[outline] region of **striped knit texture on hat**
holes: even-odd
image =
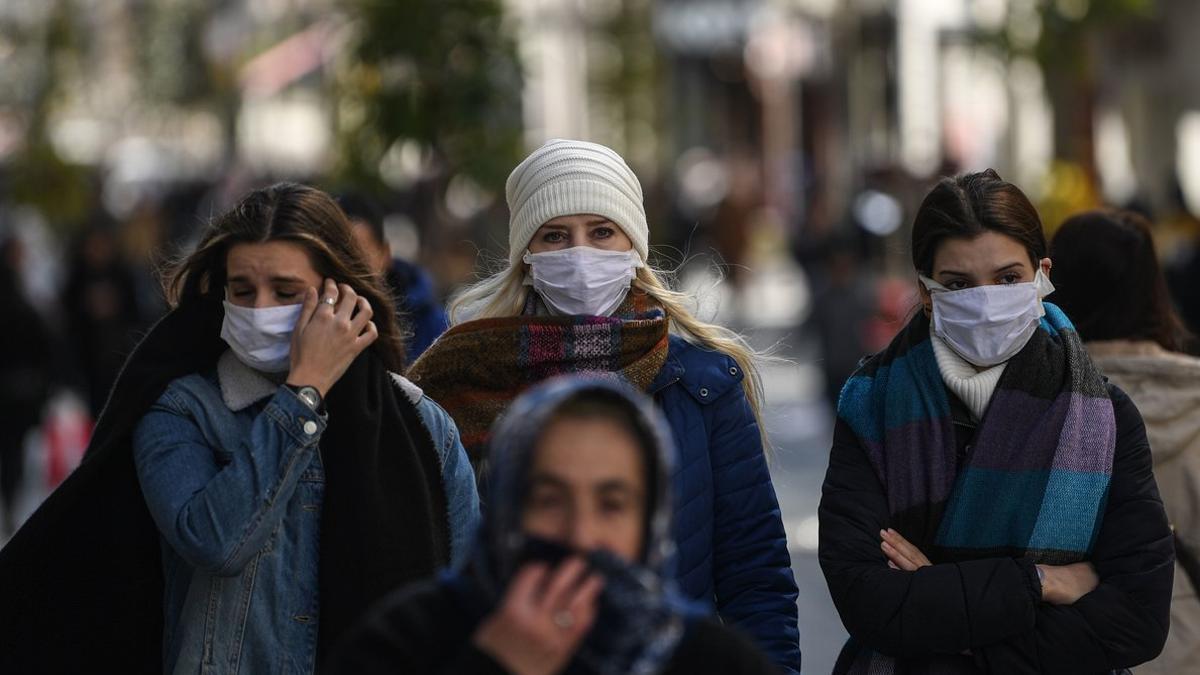
[[[509,176],[506,185],[506,197],[510,213],[509,246],[510,264],[515,266],[521,263],[523,255],[536,231],[548,221],[561,216],[591,214],[605,217],[620,227],[633,243],[633,248],[645,262],[648,258],[648,229],[641,186],[635,174],[618,154],[606,146],[584,141],[555,139],[544,144],[518,165]]]

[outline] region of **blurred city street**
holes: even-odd
[[[394,292],[406,321],[415,316],[414,297],[434,318],[424,348],[443,332],[448,301],[509,259],[509,173],[531,151],[553,138],[593,141],[619,153],[636,179],[649,257],[697,319],[734,330],[761,353],[770,464],[799,589],[800,639],[806,673],[829,673],[846,637],[817,562],[817,510],[831,442],[836,394],[862,357],[886,347],[914,309],[913,217],[939,177],[993,169],[1027,196],[1048,239],[1073,213],[1116,206],[1146,216],[1172,306],[1194,334],[1200,334],[1200,75],[1193,53],[1200,3],[1193,0],[207,0],[0,0],[0,300],[29,318],[0,336],[0,411],[12,431],[0,446],[0,545],[79,464],[117,375],[136,344],[170,308],[159,274],[193,251],[210,221],[249,191],[287,180],[310,185],[371,214],[346,220],[371,227],[380,278],[412,284]],[[1199,339],[1178,349],[1200,354]]]

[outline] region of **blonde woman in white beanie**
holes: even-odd
[[[777,499],[767,467],[760,421],[762,395],[755,351],[733,330],[701,321],[687,310],[692,298],[673,290],[649,264],[649,234],[640,182],[621,157],[606,146],[581,141],[553,140],[540,147],[514,169],[505,186],[510,216],[508,267],[460,293],[450,304],[452,327],[412,367],[408,376],[452,415],[479,474],[488,460],[483,454],[493,422],[519,393],[550,376],[573,372],[611,372],[652,395],[669,421],[680,455],[673,478],[677,581],[685,595],[713,606],[722,619],[749,634],[785,674],[800,671],[795,584]],[[598,489],[594,508],[601,513],[623,508],[622,502]],[[536,498],[554,501],[553,491]],[[573,517],[564,504],[564,519]]]

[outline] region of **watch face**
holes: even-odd
[[[303,387],[297,394],[306,404],[315,409],[319,404],[319,395],[312,387]]]

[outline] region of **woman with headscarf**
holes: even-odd
[[[670,290],[662,274],[650,266],[649,231],[639,179],[616,152],[600,144],[552,139],[515,167],[505,186],[510,213],[508,261],[504,269],[464,291],[450,303],[452,327],[414,364],[408,376],[448,410],[462,431],[464,444],[479,475],[486,475],[486,440],[494,419],[519,393],[553,375],[594,371],[614,373],[652,397],[668,421],[680,455],[672,480],[676,496],[673,534],[678,549],[676,575],[685,596],[714,608],[724,622],[744,629],[785,673],[800,671],[795,582],[780,511],[764,451],[767,446],[761,422],[762,396],[758,354],[733,330],[697,319],[688,309],[695,298]]]
[[[344,673],[581,673],[593,674],[703,673],[770,673],[774,667],[743,637],[706,619],[678,594],[666,570],[672,553],[670,481],[672,450],[665,421],[646,397],[612,378],[567,376],[551,380],[519,397],[497,425],[490,442],[490,482],[485,521],[467,568],[399,592],[383,603],[338,650],[332,669]]]
[[[868,359],[843,387],[820,508],[819,557],[834,603],[850,635],[834,673],[1106,673],[1141,664],[1157,655],[1166,639],[1173,564],[1171,535],[1151,470],[1151,457],[1141,417],[1127,395],[1100,376],[1066,314],[1043,299],[1050,291],[1051,262],[1038,213],[1022,192],[990,170],[941,180],[924,199],[912,227],[912,256],[922,307],[886,349]]]
[[[311,187],[286,183],[251,192],[208,227],[196,249],[176,266],[165,284],[173,309],[136,348],[117,382],[83,463],[0,554],[1,614],[0,672],[313,673],[323,653],[366,608],[397,586],[430,576],[460,556],[479,512],[473,474],[447,413],[396,373],[404,367],[401,334],[389,297],[355,244],[344,215],[328,195]]]

